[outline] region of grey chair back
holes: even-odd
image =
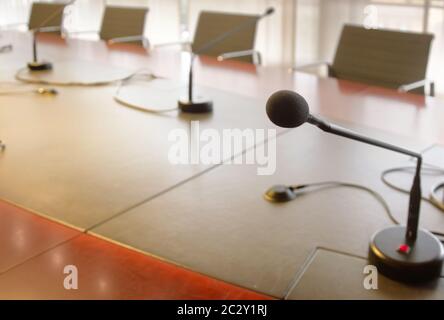
[[[391,88],[399,88],[400,86],[425,79],[431,44],[434,35],[429,34],[406,32],[378,29],[366,29],[360,26],[344,25],[333,63],[329,71],[331,76],[342,79]],[[424,94],[423,87],[415,91]]]
[[[256,20],[256,22],[229,37],[202,53],[203,54],[211,56],[218,56],[224,53],[231,52],[249,50],[254,48],[257,26],[258,15],[249,15],[202,11],[199,16],[199,17],[192,45],[192,50],[194,53],[210,41],[216,38],[220,35],[237,27],[238,26],[251,20]],[[253,63],[253,55],[235,58],[233,59]]]
[[[58,2],[54,3],[44,2],[33,2],[31,9],[28,25],[29,30],[31,30],[42,27],[62,27],[64,13],[64,9],[67,4],[66,2]],[[59,33],[62,31],[58,31],[55,33]]]
[[[109,40],[117,38],[121,38],[138,36],[142,36],[144,32],[145,21],[148,10],[146,7],[133,7],[111,6],[106,6],[102,21],[101,29],[99,35],[102,40]],[[137,40],[136,42],[140,42],[143,40]]]

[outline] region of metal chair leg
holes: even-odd
[[[260,65],[262,65],[262,56],[260,52],[258,51],[253,52],[255,53],[256,60],[255,58],[255,64]]]

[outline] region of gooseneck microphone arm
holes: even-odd
[[[408,219],[406,233],[406,241],[411,245],[416,241],[419,221],[421,197],[421,174],[422,158],[421,154],[393,145],[370,138],[333,124],[328,123],[311,115],[308,115],[307,122],[317,127],[326,132],[354,140],[386,149],[413,157],[417,159],[416,171],[412,187],[410,193]]]
[[[188,76],[188,101],[183,104],[179,103],[179,107],[180,107],[182,111],[193,112],[199,112],[199,105],[206,113],[211,107],[211,102],[201,103],[193,103],[194,99],[193,92],[193,69],[195,58],[198,55],[204,53],[208,50],[229,37],[256,23],[261,19],[270,15],[274,13],[274,8],[268,8],[263,14],[258,16],[251,19],[218,36],[210,41],[206,43],[193,52],[191,54],[190,64]],[[193,108],[193,106],[196,107],[198,108]]]
[[[33,54],[33,60],[31,60],[35,63],[37,63],[38,59],[37,50],[37,35],[38,31],[36,30],[34,31],[33,32],[33,48],[32,46]]]
[[[193,100],[193,67],[196,54],[192,53],[190,63],[189,75],[188,80],[188,99],[191,103]]]
[[[39,62],[38,55],[38,46],[37,42],[38,34],[41,32],[52,32],[61,30],[61,26],[50,26],[48,27],[41,27],[31,30],[33,39],[32,40],[32,62],[28,64],[28,68],[33,71],[37,71],[48,70],[52,68],[52,64],[48,62]]]
[[[62,27],[58,26],[52,26],[50,27],[40,27],[32,30],[33,42],[33,62],[37,62],[38,60],[38,54],[37,41],[37,37],[40,32],[51,32],[60,31]]]
[[[367,137],[347,129],[333,124],[328,123],[322,120],[311,115],[309,115],[307,121],[308,122],[316,126],[322,130],[326,132],[341,136],[368,144],[380,147],[394,151],[400,153],[414,157],[421,160],[421,154],[393,145],[374,139]]]

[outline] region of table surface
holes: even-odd
[[[365,259],[369,238],[376,231],[391,224],[378,202],[365,192],[343,188],[327,190],[304,197],[284,206],[273,205],[263,200],[262,194],[270,185],[302,183],[334,179],[364,184],[383,194],[398,220],[405,221],[406,196],[387,189],[379,180],[379,173],[385,168],[405,162],[407,158],[367,146],[326,135],[310,127],[276,131],[277,169],[273,176],[257,176],[255,167],[250,165],[172,165],[167,158],[169,146],[168,135],[175,128],[189,129],[190,120],[199,120],[202,128],[241,128],[268,129],[275,128],[267,119],[264,108],[267,97],[276,90],[285,89],[295,90],[306,97],[314,113],[379,138],[419,150],[433,143],[444,144],[444,129],[442,125],[444,101],[330,78],[319,78],[309,74],[288,72],[285,67],[257,66],[231,61],[219,62],[212,58],[203,56],[196,62],[195,83],[216,102],[213,115],[151,114],[122,106],[113,99],[117,85],[87,87],[75,86],[58,87],[60,94],[54,98],[28,94],[0,96],[0,138],[8,144],[0,159],[0,198],[57,221],[216,278],[280,298],[343,297],[338,291],[312,292],[318,261],[328,260],[334,268],[348,262],[334,251],[314,260],[313,268],[306,268],[307,260],[316,248],[323,247],[361,257],[363,261],[350,260],[350,268],[359,268]],[[129,72],[145,69],[176,82],[185,82],[189,56],[185,53],[170,49],[147,50],[133,45],[107,45],[102,42],[63,39],[42,33],[39,38],[39,55],[56,63],[78,61],[78,73],[88,75],[88,64]],[[25,65],[31,55],[30,34],[7,31],[0,40],[14,44],[13,52],[0,54],[1,88],[29,88],[34,86],[17,83],[13,78],[17,70]],[[421,223],[424,228],[444,232],[444,214],[424,203]],[[414,297],[415,289],[400,285],[374,295],[367,293],[362,297]],[[444,297],[443,285],[425,289],[421,297]],[[256,149],[264,148],[263,141],[256,141]],[[356,286],[349,281],[340,287]],[[301,270],[310,271],[305,278]]]

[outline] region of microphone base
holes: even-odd
[[[417,238],[415,242],[409,246],[406,242],[406,227],[400,226],[396,226],[381,230],[372,237],[369,250],[369,260],[371,264],[376,266],[378,271],[389,278],[402,282],[413,283],[418,283],[431,281],[440,277],[442,270],[444,255],[444,250],[440,240],[428,231],[418,229]]]
[[[295,199],[297,195],[296,194],[290,187],[283,185],[276,185],[268,189],[264,195],[264,197],[267,201],[277,203],[289,202]]]
[[[213,102],[208,100],[197,100],[193,101],[183,100],[179,100],[178,103],[178,107],[182,112],[189,113],[208,113],[212,112],[213,108]]]
[[[31,62],[27,64],[29,71],[42,71],[51,70],[53,67],[52,63],[48,62]]]

